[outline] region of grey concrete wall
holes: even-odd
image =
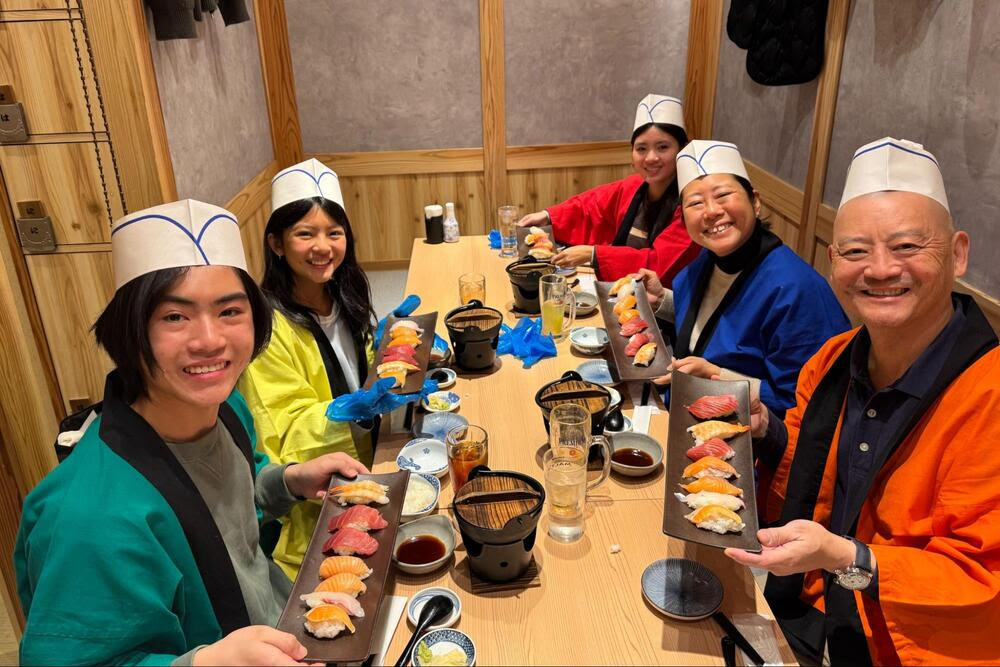
[[[305,152],[371,151],[482,146],[478,5],[474,0],[436,0],[429,2],[378,0],[288,0],[286,8],[298,106]]]
[[[151,50],[179,197],[196,199],[222,206],[273,160],[273,151],[254,20],[225,27],[220,13],[216,12],[197,25],[198,39],[155,41],[150,18]],[[246,1],[252,17],[252,0]]]
[[[855,0],[849,22],[824,201],[838,207],[850,158],[859,146],[885,136],[908,139],[921,143],[937,157],[942,168],[951,211],[958,227],[971,233],[972,251],[967,282],[992,295],[1000,295],[1000,269],[993,256],[1000,244],[1000,113],[1000,4],[990,0],[884,2],[880,0]]]
[[[731,3],[727,0],[723,20],[713,128],[713,138],[738,144],[743,157],[798,188],[804,187],[809,156],[809,145],[817,85],[817,80],[794,86],[763,86],[753,81],[746,72],[746,51],[737,47],[726,35],[725,24]]]
[[[684,0],[508,0],[504,3],[507,142],[511,146],[629,139],[637,103],[648,93],[665,94],[683,99],[690,4]]]

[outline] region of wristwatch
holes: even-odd
[[[848,535],[842,536],[854,542],[856,550],[854,562],[849,566],[843,569],[834,570],[833,574],[836,576],[836,583],[843,588],[853,591],[865,589],[871,582],[874,575],[871,560],[871,553],[867,545]]]

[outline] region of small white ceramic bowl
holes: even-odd
[[[450,412],[456,410],[462,401],[457,393],[449,391],[438,391],[430,394],[421,402],[424,409],[430,412]],[[448,408],[440,409],[432,407],[430,401],[433,398],[442,399],[448,403]]]
[[[445,443],[441,440],[426,438],[415,438],[407,443],[401,450],[396,460],[397,466],[402,470],[408,470],[412,472],[433,475],[440,478],[448,472],[447,449]]]
[[[411,472],[407,488],[408,492],[411,485],[418,484],[426,484],[433,490],[434,494],[433,501],[416,511],[410,514],[405,513],[405,510],[401,515],[401,522],[408,522],[427,515],[436,508],[439,500],[441,484],[438,478],[431,474],[417,473]],[[404,510],[405,508],[405,497],[404,499]]]
[[[597,327],[577,327],[572,329],[569,336],[572,346],[583,354],[594,355],[601,353],[609,343],[609,339],[606,329]]]
[[[645,476],[656,471],[662,462],[663,456],[663,449],[656,440],[645,434],[634,432],[621,432],[610,435],[612,450],[612,460],[611,464],[612,470],[626,476],[637,477]],[[621,449],[638,449],[648,454],[653,460],[653,464],[646,466],[633,466],[621,464],[615,461],[613,457],[614,452]]]
[[[443,587],[430,587],[421,590],[412,596],[407,607],[407,617],[410,623],[416,627],[421,611],[426,603],[433,597],[437,595],[442,595],[452,600],[453,608],[452,613],[442,622],[436,625],[428,626],[428,630],[444,628],[453,626],[458,620],[461,614],[462,605],[459,597],[453,590]]]
[[[397,568],[407,573],[414,574],[424,574],[435,570],[448,562],[456,547],[456,541],[450,517],[438,514],[424,517],[399,526],[393,547],[393,560]],[[396,553],[403,541],[420,535],[431,535],[441,540],[445,546],[445,554],[440,558],[427,564],[415,565],[404,563],[397,560]]]
[[[598,304],[597,296],[590,292],[580,291],[575,293],[577,305],[576,313],[578,317],[586,317],[592,314],[597,310]]]
[[[476,650],[474,642],[467,634],[459,630],[445,628],[432,631],[425,635],[415,644],[411,656],[411,661],[414,667],[424,667],[418,656],[418,649],[421,644],[425,644],[436,655],[445,654],[456,648],[461,649],[467,656],[466,667],[470,667],[476,663]]]

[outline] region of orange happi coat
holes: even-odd
[[[1000,348],[994,347],[963,371],[939,396],[878,473],[859,514],[855,537],[873,548],[879,573],[878,601],[861,592],[853,593],[874,664],[979,664],[1000,662],[1000,373]],[[821,380],[858,331],[854,330],[830,339],[802,370],[797,387],[797,405],[787,413],[788,445],[766,495],[766,518],[773,521],[780,517],[805,410]],[[839,420],[826,461],[815,463],[823,466],[822,480],[812,519],[828,527],[833,503],[840,424]],[[806,574],[800,598],[822,613],[824,609],[823,573],[815,571]]]

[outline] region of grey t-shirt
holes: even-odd
[[[208,434],[194,441],[182,443],[166,443],[197,487],[222,535],[239,583],[251,624],[275,626],[291,590],[291,583],[279,568],[265,556],[259,545],[259,527],[257,515],[257,504],[270,517],[284,516],[297,500],[288,490],[283,479],[285,465],[267,465],[257,474],[256,485],[244,457],[220,420]],[[190,665],[197,648],[177,658],[173,665]]]

